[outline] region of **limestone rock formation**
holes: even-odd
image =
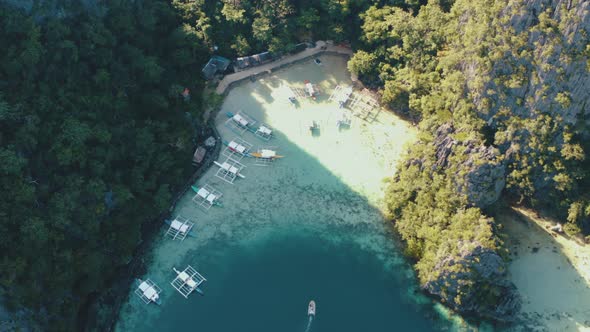
[[[482,208],[490,205],[497,201],[505,185],[505,180],[506,168],[499,151],[495,148],[491,146],[484,146],[473,141],[461,142],[451,137],[455,130],[449,123],[441,126],[437,129],[435,141],[436,153],[436,157],[435,168],[442,168],[447,167],[448,161],[452,154],[463,153],[462,161],[458,166],[462,173],[467,173],[463,178],[458,174],[456,181],[461,191],[467,195],[470,204]]]
[[[523,1],[510,1],[503,12],[511,18],[505,29],[511,29],[516,34],[523,34],[524,38],[522,47],[525,52],[507,52],[493,63],[491,69],[486,75],[490,78],[481,90],[483,98],[474,100],[480,111],[480,116],[493,126],[502,109],[509,109],[512,114],[524,117],[534,116],[531,112],[559,114],[565,124],[575,124],[580,116],[590,114],[590,76],[588,72],[589,64],[587,60],[589,54],[587,33],[590,29],[590,2],[575,0],[527,0]],[[483,104],[485,99],[492,100],[490,109]]]
[[[464,313],[481,316],[500,321],[511,321],[515,319],[521,305],[521,299],[517,292],[515,286],[506,279],[506,264],[496,252],[473,243],[459,243],[460,251],[460,256],[456,258],[449,256],[443,251],[439,250],[439,261],[436,267],[438,277],[423,284],[423,289],[429,293],[437,297],[444,303],[455,310]]]

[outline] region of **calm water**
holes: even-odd
[[[317,302],[317,318],[313,321],[310,331],[342,332],[351,331],[433,331],[448,328],[450,323],[438,313],[433,302],[416,293],[417,284],[411,268],[400,255],[382,215],[384,178],[393,175],[395,163],[404,149],[404,144],[413,142],[414,133],[408,125],[391,114],[380,112],[372,123],[354,118],[350,130],[339,131],[335,125],[339,110],[327,97],[337,84],[351,84],[344,58],[322,57],[323,66],[319,67],[310,62],[296,65],[255,82],[247,82],[232,89],[215,121],[224,140],[232,140],[237,135],[225,126],[225,112],[241,110],[275,128],[276,137],[266,144],[247,132],[241,136],[258,148],[263,144],[270,145],[285,157],[269,167],[259,167],[244,159],[246,179],[238,179],[235,184],[227,184],[215,177],[216,167],[209,169],[198,182],[211,184],[223,193],[223,207],[203,212],[191,201],[192,192],[183,197],[174,213],[194,220],[197,237],[180,242],[161,237],[148,258],[148,275],[139,277],[152,279],[163,289],[161,306],[145,305],[131,292],[121,312],[117,331],[292,332],[305,331],[308,322],[307,305],[312,298]],[[175,276],[172,267],[184,269],[189,263],[209,280],[203,286],[206,296],[193,295],[186,300],[168,284]],[[288,88],[303,89],[303,80],[312,80],[324,93],[315,102],[301,100],[299,108],[293,108],[288,101]],[[321,124],[321,136],[311,136],[306,124],[313,120]]]
[[[217,243],[203,248],[203,254],[197,254],[201,266],[207,267],[203,272],[210,281],[204,285],[205,296],[193,296],[186,300],[178,295],[173,297],[161,307],[160,320],[150,321],[149,326],[139,326],[134,330],[181,331],[211,331],[304,332],[307,325],[307,303],[313,298],[317,304],[317,315],[309,331],[336,331],[343,332],[374,331],[434,331],[435,322],[426,316],[432,315],[427,309],[416,304],[405,294],[409,286],[393,271],[385,270],[381,261],[352,243],[331,244],[312,234],[283,234],[271,233],[269,237],[256,243],[250,242],[247,247]]]

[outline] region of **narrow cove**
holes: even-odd
[[[285,157],[268,167],[257,166],[247,159],[243,159],[245,179],[236,179],[233,185],[214,177],[218,167],[211,167],[196,184],[210,184],[223,193],[223,207],[213,207],[206,213],[192,202],[193,192],[187,193],[173,213],[195,221],[195,238],[173,241],[163,235],[151,256],[147,276],[163,289],[161,306],[146,306],[131,292],[121,312],[117,330],[128,331],[199,329],[205,331],[304,331],[307,325],[306,304],[313,299],[317,302],[317,316],[311,326],[310,331],[389,331],[394,327],[406,331],[435,331],[451,327],[452,323],[437,312],[435,303],[421,296],[411,267],[402,256],[382,215],[383,179],[393,175],[395,162],[414,138],[414,132],[407,123],[384,111],[376,112],[369,122],[353,116],[350,129],[337,129],[338,105],[327,98],[335,85],[352,85],[344,57],[323,55],[321,67],[310,61],[294,65],[253,82],[242,83],[231,90],[215,120],[222,138],[227,141],[239,137],[254,145],[253,149],[271,146]],[[227,113],[240,110],[275,129],[275,137],[268,143],[249,133],[238,135],[226,127]],[[202,286],[205,296],[193,294],[186,300],[168,284],[175,276],[172,268],[182,269],[191,264],[209,280]],[[316,101],[300,99],[296,108],[287,101],[291,90],[303,89],[305,79],[313,82],[322,93]],[[313,120],[321,127],[318,135],[311,135],[307,126]]]

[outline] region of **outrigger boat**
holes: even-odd
[[[250,148],[239,143],[234,140],[230,141],[229,142],[224,140],[223,143],[228,147],[230,151],[243,155],[247,153],[249,149]]]
[[[225,171],[244,179],[245,177],[243,174],[239,173],[239,169],[237,167],[233,166],[227,162],[221,163],[214,161],[215,166],[216,165]]]
[[[310,97],[315,100],[316,98],[316,93],[314,89],[313,84],[308,80],[306,80],[304,81],[305,85],[305,90],[309,97]]]
[[[249,156],[251,157],[267,159],[279,159],[284,157],[284,156],[276,154],[276,151],[267,149],[262,149],[258,151],[250,153]]]
[[[314,300],[312,300],[309,302],[308,309],[308,315],[311,316],[315,316],[316,312],[316,304]]]
[[[245,127],[249,125],[251,123],[240,114],[235,114],[231,112],[226,112],[226,116],[229,118],[230,118],[241,126]]]
[[[247,130],[249,131],[253,131],[253,127],[257,121],[254,118],[242,111],[239,111],[235,114],[231,112],[225,112],[228,119],[225,123],[225,125],[235,132],[241,135]]]
[[[161,302],[159,295],[162,291],[156,284],[149,279],[145,281],[136,278],[136,283],[138,286],[136,290],[135,289],[135,294],[143,300],[145,304],[154,303],[160,306]]]
[[[209,188],[201,187],[200,189],[197,185],[192,185],[191,188],[200,198],[205,201],[214,206],[223,207],[222,203],[218,200],[220,196],[214,193],[213,194]]]
[[[173,267],[173,271],[177,274],[176,278],[170,284],[182,295],[186,298],[194,291],[204,296],[204,292],[198,287],[207,280],[191,266],[189,264],[186,269],[182,271],[180,271]]]
[[[194,224],[187,219],[177,215],[177,218],[173,220],[165,219],[164,222],[170,227],[166,234],[174,239],[178,239],[182,240],[186,237],[196,237],[196,234],[193,233],[193,228]]]

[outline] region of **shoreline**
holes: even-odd
[[[190,176],[186,182],[182,185],[180,190],[176,191],[170,206],[166,211],[154,218],[152,222],[147,222],[142,230],[142,238],[144,239],[137,248],[137,252],[130,263],[124,267],[124,274],[115,284],[113,288],[119,290],[112,293],[108,291],[89,303],[88,307],[94,306],[98,307],[106,301],[100,299],[112,297],[114,303],[111,307],[111,314],[107,323],[103,325],[108,327],[107,331],[115,331],[123,305],[127,299],[128,293],[138,271],[145,270],[147,264],[145,260],[154,249],[156,243],[155,238],[162,227],[162,221],[171,215],[181,199],[191,187],[191,185],[212,167],[213,161],[217,159],[220,153],[222,145],[219,133],[215,125],[214,120],[210,119],[205,122],[206,124],[205,132],[210,132],[210,135],[204,135],[216,137],[216,145],[210,150],[208,150],[206,155],[202,162]],[[85,329],[89,327],[89,320],[83,320],[81,325]],[[100,322],[100,318],[97,318],[95,322],[99,324],[92,324],[91,327],[98,327],[103,326]],[[214,109],[212,114],[215,115],[220,109]],[[86,311],[87,318],[91,312]],[[93,315],[98,316],[96,311]]]
[[[147,239],[140,244],[137,249],[138,253],[134,256],[132,261],[124,268],[125,272],[125,277],[120,279],[119,284],[126,284],[126,287],[121,287],[122,292],[115,292],[112,296],[114,300],[109,321],[105,326],[108,326],[108,331],[115,331],[120,314],[128,295],[127,291],[133,282],[135,273],[141,269],[145,269],[146,264],[145,259],[154,248],[155,243],[154,238],[162,226],[161,221],[172,214],[178,203],[195,182],[203,176],[213,165],[213,161],[217,160],[223,146],[221,136],[215,123],[215,119],[222,106],[221,104],[205,110],[203,116],[206,126],[205,131],[210,131],[216,140],[216,146],[208,152],[204,160],[191,175],[180,190],[176,192],[169,208],[164,212],[155,218],[153,223],[148,223],[150,227],[145,232]],[[352,50],[336,46],[331,46],[348,50],[344,52],[322,49],[327,43],[322,41],[317,41],[313,52],[302,57],[298,55],[304,52],[273,61],[267,64],[236,73],[247,75],[242,78],[232,80],[224,86],[222,92],[218,92],[223,80],[219,82],[215,90],[209,93],[221,95],[224,100],[232,89],[252,77],[257,79],[277,71],[308,60],[312,57],[324,54],[332,54],[349,58],[353,54]],[[102,298],[112,295],[107,292],[89,303],[88,307],[99,306],[103,303]],[[253,74],[251,73],[265,66],[270,66],[270,70]],[[81,325],[87,328],[89,320],[85,319]],[[210,94],[203,94],[201,99],[207,98]],[[90,317],[90,312],[86,311],[86,317]],[[102,324],[93,324],[94,328]],[[97,318],[96,322],[101,321]]]
[[[300,62],[304,62],[315,56],[320,56],[324,54],[340,55],[348,58],[353,55],[352,49],[334,45],[328,41],[317,41],[315,48],[309,48],[299,53],[285,56],[264,64],[241,71],[226,75],[220,80],[215,90],[216,93],[225,97],[229,91],[233,88],[233,86],[251,78],[257,79]]]
[[[249,92],[247,97],[235,97],[230,103],[225,99],[221,110],[230,110],[236,107],[242,107],[248,112],[258,118],[263,119],[287,138],[275,143],[289,155],[294,156],[298,153],[305,152],[305,159],[294,159],[293,162],[302,164],[319,163],[327,173],[323,172],[312,174],[305,174],[305,167],[296,167],[304,180],[298,188],[311,195],[319,194],[321,190],[312,185],[317,177],[322,177],[331,172],[331,179],[328,183],[331,187],[344,180],[349,192],[360,195],[372,203],[368,209],[374,209],[382,203],[381,194],[372,194],[366,198],[367,190],[372,191],[375,186],[383,187],[382,176],[376,181],[374,172],[368,172],[360,179],[355,176],[349,176],[358,172],[350,167],[340,168],[344,164],[341,159],[346,159],[347,154],[342,152],[350,151],[350,146],[362,145],[368,140],[384,141],[390,149],[402,149],[401,139],[390,139],[398,134],[406,138],[412,131],[410,122],[402,120],[404,124],[398,124],[390,128],[390,120],[396,117],[394,112],[382,110],[383,114],[387,120],[374,122],[377,128],[387,127],[387,135],[376,137],[372,134],[373,130],[369,122],[359,119],[352,132],[362,131],[362,140],[355,139],[345,132],[340,134],[328,124],[333,122],[334,113],[320,113],[318,107],[323,106],[305,102],[305,106],[295,112],[283,112],[282,108],[277,108],[275,103],[271,110],[263,108],[278,100],[282,100],[283,90],[280,83],[284,78],[278,79],[272,75],[286,75],[277,70],[267,77],[261,78],[260,82],[248,82],[232,85],[231,92],[235,86],[240,90],[239,94],[244,94],[244,90],[254,89],[255,93]],[[250,220],[250,213],[244,220],[244,212],[237,206],[231,209],[227,206],[223,209],[210,211],[208,215],[199,214],[201,234],[202,236],[197,245],[201,246],[220,235],[225,238],[254,239],[248,232],[253,227],[271,226],[272,212],[256,216],[255,220]],[[260,168],[248,168],[248,178],[253,177],[257,179],[258,184],[247,181],[224,192],[224,198],[230,201],[240,197],[242,208],[246,206],[253,206],[262,198],[244,194],[253,192],[251,187],[266,186],[270,188],[278,189],[272,178],[260,177],[265,171]],[[156,254],[154,264],[151,268],[150,275],[161,276],[167,273],[161,266],[177,263],[178,259],[169,254],[174,251],[177,258],[195,249],[193,245],[181,249],[182,253],[177,252],[179,247],[163,242],[162,251]],[[322,139],[312,138],[304,133],[300,127],[311,116],[322,123]],[[215,109],[211,113],[210,119],[216,120],[222,137],[235,135],[224,126],[225,116],[220,117],[219,110]],[[285,180],[279,182],[289,183],[292,174],[291,166],[276,165],[271,172]],[[373,225],[366,221],[351,220],[349,225],[368,229],[385,227],[389,228],[390,224],[386,223]],[[197,212],[189,198],[185,198],[186,206],[181,202],[177,208],[182,215],[192,215]],[[370,237],[356,240],[358,245],[365,250],[373,250],[377,234]],[[315,65],[311,66],[312,73],[305,74],[297,70],[290,74],[296,76],[289,78],[295,82],[302,82],[306,75],[317,72]],[[271,205],[277,203],[277,196],[290,194],[281,190],[282,194],[262,193],[263,197],[273,197],[268,201]],[[383,158],[382,150],[374,148],[364,152],[368,156]],[[396,158],[388,154],[384,162],[376,163],[374,167],[381,168],[391,163]],[[338,226],[346,227],[345,218],[331,218],[331,223]],[[138,318],[129,317],[127,322],[123,321],[117,328],[134,326],[133,320]],[[325,139],[334,140],[336,145],[327,150],[323,143]],[[316,232],[320,232],[328,226],[314,223]],[[275,91],[269,95],[266,86],[275,84]],[[334,63],[339,63],[345,60],[340,60],[336,62],[324,61],[325,65],[324,70]],[[342,54],[328,54],[328,56],[342,59]],[[231,221],[220,226],[218,218]],[[205,175],[203,181],[219,181]],[[296,217],[304,217],[304,220],[310,219],[305,212]],[[286,220],[281,226],[287,226],[293,220]],[[395,264],[395,260],[402,257],[394,257],[388,265]],[[393,169],[388,168],[387,176],[391,176]],[[335,84],[331,81],[324,81],[324,85]],[[383,260],[385,251],[377,256]],[[130,305],[128,312],[133,313]],[[350,209],[357,209],[353,204]],[[146,324],[145,317],[141,324]],[[293,117],[302,118],[295,121]],[[389,131],[396,133],[393,137]],[[264,111],[265,115],[257,114]],[[388,235],[387,240],[393,240]],[[121,315],[127,315],[122,310]],[[289,64],[296,65],[297,61]],[[295,200],[284,200],[291,202]],[[242,84],[246,84],[245,89]]]
[[[553,232],[547,228],[556,222],[550,219],[538,217],[534,211],[522,207],[501,207],[496,218],[500,223],[506,236],[505,248],[509,251],[509,279],[515,284],[523,302],[520,314],[520,324],[532,331],[590,331],[590,245],[583,246],[574,240]]]

